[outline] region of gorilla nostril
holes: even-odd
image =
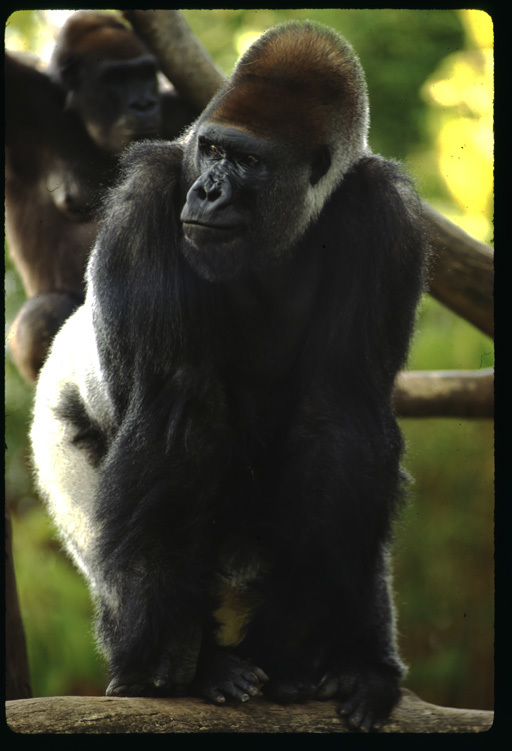
[[[202,201],[206,200],[207,196],[207,193],[205,189],[202,185],[199,185],[194,188],[194,192],[198,199]]]
[[[221,189],[218,185],[214,185],[208,192],[207,196],[207,200],[211,202],[213,202],[220,198],[222,194],[222,190]]]
[[[217,200],[221,195],[221,189],[215,185],[207,186],[200,184],[194,187],[194,192],[197,198],[202,202],[206,201],[213,202]]]
[[[208,176],[204,179],[199,179],[194,185],[191,190],[196,199],[203,203],[222,205],[230,203],[233,196],[233,190],[229,180],[227,179],[212,178]]]

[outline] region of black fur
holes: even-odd
[[[75,433],[71,440],[72,445],[85,452],[92,466],[96,468],[104,457],[108,443],[108,437],[102,428],[87,412],[76,387],[68,385],[62,391],[60,402],[55,410],[59,419],[73,426]]]
[[[272,676],[268,690],[285,700],[317,688],[326,674],[371,668],[397,679],[403,670],[392,645],[392,616],[387,594],[385,551],[400,493],[401,437],[391,407],[394,376],[404,362],[421,282],[421,225],[417,214],[406,214],[396,184],[407,186],[397,167],[376,157],[360,159],[325,208],[320,220],[294,251],[291,273],[313,252],[319,260],[316,294],[301,341],[289,363],[282,362],[272,339],[272,322],[257,290],[247,293],[261,309],[262,327],[251,342],[239,336],[239,315],[222,288],[195,276],[180,255],[175,214],[165,208],[175,200],[179,173],[179,148],[162,144],[135,148],[127,161],[127,183],[114,195],[92,269],[102,318],[97,328],[120,420],[120,431],[101,472],[100,512],[105,570],[113,577],[128,568],[135,549],[143,556],[153,556],[157,540],[159,585],[155,592],[131,588],[132,607],[145,616],[138,628],[114,633],[120,663],[139,657],[138,671],[157,664],[168,640],[187,631],[189,618],[203,623],[214,606],[206,607],[222,562],[234,555],[242,566],[258,558],[268,567],[269,575],[251,585],[261,605],[239,650]],[[276,363],[266,362],[260,339],[263,334]],[[130,201],[129,215],[123,204],[125,191]],[[266,373],[261,382],[251,367]],[[171,600],[160,593],[173,590]],[[153,571],[149,558],[143,565]],[[288,679],[292,688],[280,687]]]

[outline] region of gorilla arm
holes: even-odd
[[[59,532],[63,545],[87,581],[103,625],[102,642],[114,637],[113,614],[121,610],[130,625],[130,632],[141,636],[133,617],[126,614],[131,602],[139,618],[146,616],[152,601],[141,580],[141,567],[146,566],[148,576],[151,569],[141,553],[132,567],[125,570],[126,591],[115,584],[115,572],[101,565],[99,552],[101,527],[97,523],[101,473],[99,463],[105,460],[110,442],[116,430],[113,406],[101,371],[92,322],[92,310],[88,300],[65,323],[54,339],[48,359],[41,371],[38,383],[31,436],[34,461],[37,468],[39,489]],[[182,633],[182,641],[165,646],[153,662],[153,673],[114,673],[109,692],[114,694],[121,686],[124,691],[140,695],[146,692],[154,693],[165,684],[167,693],[190,681],[194,673],[200,641],[200,630],[190,628]],[[151,638],[148,634],[138,651],[143,656],[145,667],[149,657]],[[161,595],[161,577],[153,577],[158,599]],[[173,688],[165,681],[172,666]]]

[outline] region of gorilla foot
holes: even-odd
[[[371,670],[357,671],[353,670],[339,673],[329,673],[324,676],[316,692],[316,698],[322,700],[338,697],[341,701],[338,711],[350,728],[364,732],[378,731],[384,725],[400,696],[399,681],[395,674]]]
[[[257,695],[262,687],[268,680],[267,675],[260,669],[247,661],[232,654],[219,652],[209,656],[199,671],[195,684],[195,689],[194,693],[215,704],[223,704],[228,700],[244,702]]]
[[[159,659],[146,669],[127,668],[122,666],[112,667],[113,676],[106,690],[107,696],[139,696],[170,697],[183,696],[190,692],[190,686],[195,674],[201,638],[201,629],[193,625],[189,625],[186,638],[169,640]]]

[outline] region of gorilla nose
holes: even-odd
[[[148,115],[152,114],[157,111],[158,107],[158,102],[156,99],[147,97],[148,98],[139,98],[134,100],[130,103],[129,108],[133,113],[143,115]]]
[[[191,188],[187,196],[187,202],[203,204],[208,204],[210,209],[218,209],[231,203],[233,198],[233,189],[229,180],[225,178],[220,178],[209,176],[198,179]]]

